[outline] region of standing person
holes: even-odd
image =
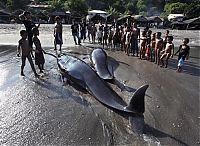
[[[90,20],[88,24],[87,25],[88,35],[89,43],[91,41],[92,33],[92,22]]]
[[[150,51],[151,37],[152,31],[150,30],[148,30],[147,33],[146,37],[147,35],[146,48],[145,56],[148,61],[150,57]]]
[[[78,40],[78,45],[82,44],[81,43],[79,36],[79,26],[77,22],[73,21],[72,26],[71,24],[72,35],[74,39],[75,45],[77,45],[76,37]]]
[[[96,35],[97,29],[94,23],[93,24],[91,29],[92,43],[95,44]]]
[[[35,77],[39,77],[39,76],[36,72],[31,56],[31,53],[32,49],[29,44],[29,40],[27,40],[28,32],[27,34],[26,30],[21,30],[20,33],[21,38],[18,43],[18,47],[17,49],[18,53],[17,56],[21,56],[22,61],[21,70],[21,76],[25,76],[24,73],[24,69],[26,61],[26,57],[27,58],[35,75]]]
[[[160,51],[162,51],[163,47],[163,39],[161,37],[161,32],[157,32],[156,34],[156,38],[155,51],[155,64],[159,65],[160,61]]]
[[[117,25],[114,31],[113,40],[113,44],[114,50],[117,50],[117,47],[121,46],[120,45],[120,27],[119,29]]]
[[[150,52],[150,61],[153,62],[155,61],[155,51],[156,37],[156,33],[153,33],[151,39]]]
[[[163,48],[165,48],[167,43],[167,38],[169,35],[169,30],[166,30],[164,39],[163,40]]]
[[[113,40],[114,32],[114,28],[112,26],[109,28],[108,41],[108,48],[112,49]]]
[[[102,45],[103,33],[103,28],[104,27],[100,26],[97,32],[98,43]]]
[[[178,63],[177,72],[182,72],[182,67],[185,60],[185,59],[188,60],[189,56],[190,47],[188,46],[189,40],[188,38],[184,38],[182,42],[182,45],[180,45],[178,50],[175,54],[175,56],[178,52],[179,53],[178,58]]]
[[[84,19],[82,19],[82,22],[80,24],[80,28],[81,38],[83,41],[84,42],[86,38],[86,29],[87,25]]]
[[[40,73],[43,73],[45,60],[44,57],[43,53],[44,51],[41,46],[40,40],[39,40],[37,36],[39,36],[39,31],[37,27],[34,27],[32,30],[34,36],[33,38],[33,42],[35,46],[35,64],[38,65],[39,70],[40,68]]]
[[[125,40],[125,52],[129,57],[130,48],[130,44],[131,36],[130,27],[127,27],[126,31]]]
[[[142,36],[140,38],[140,52],[139,59],[146,59],[144,58],[145,54],[146,44],[147,39],[146,35],[146,31],[142,31]]]
[[[161,65],[162,68],[164,66],[164,62],[163,59],[166,58],[165,68],[167,68],[168,63],[168,59],[171,57],[173,57],[174,53],[174,44],[172,43],[173,39],[173,36],[168,36],[167,39],[167,43],[165,48],[162,52],[161,50],[161,54],[162,54],[160,58],[162,64]]]
[[[20,21],[21,20],[24,25],[26,29],[26,31],[28,34],[28,39],[30,48],[34,48],[32,47],[33,43],[32,39],[33,37],[32,28],[37,26],[35,24],[32,20],[31,17],[31,13],[27,11],[25,11],[20,15],[19,16]],[[37,27],[39,28],[40,24],[40,22]],[[33,57],[32,51],[31,53],[32,57]]]
[[[103,29],[103,49],[105,44],[106,45],[108,49],[108,44],[107,39],[108,41],[109,28],[108,24],[106,23]]]
[[[56,16],[55,19],[54,36],[54,48],[55,46],[54,50],[57,50],[57,44],[60,45],[60,50],[59,48],[60,52],[62,47],[63,42],[62,37],[62,29],[63,29],[60,17],[58,16]]]
[[[138,39],[140,39],[140,30],[141,29],[137,28],[137,24],[135,23],[133,23],[132,33],[131,38],[131,49],[134,57],[136,52],[136,56],[138,57]]]

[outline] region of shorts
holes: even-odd
[[[181,59],[179,59],[178,63],[178,67],[184,66],[183,65],[184,61],[182,57]]]

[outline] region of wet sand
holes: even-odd
[[[199,122],[200,118],[199,109],[199,78],[200,62],[198,42],[192,46],[191,56],[185,65],[183,73],[176,73],[177,56],[170,60],[168,69],[161,68],[150,62],[137,59],[136,57],[126,56],[122,51],[106,51],[109,57],[109,64],[113,66],[116,79],[120,82],[124,82],[129,87],[136,89],[145,83],[151,86],[147,89],[145,104],[146,108],[145,117],[145,134],[138,136],[133,133],[128,120],[105,107],[97,101],[90,95],[77,90],[68,85],[62,86],[56,64],[55,59],[46,55],[45,71],[46,73],[42,79],[35,79],[28,62],[26,63],[25,72],[25,77],[19,77],[20,63],[20,58],[16,58],[16,46],[0,46],[0,68],[1,72],[0,83],[0,124],[1,134],[0,145],[47,145],[153,145],[199,145]],[[84,46],[73,46],[71,37],[68,33],[70,47],[64,46],[63,52],[71,50],[72,53],[88,62],[87,55],[91,52],[93,45],[85,43]],[[112,87],[127,103],[133,93],[125,91],[121,91],[116,85],[111,84]],[[44,47],[46,51],[54,52],[52,47]]]

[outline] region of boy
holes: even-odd
[[[131,37],[130,27],[127,27],[126,31],[125,40],[125,53],[129,56],[130,49],[130,45]]]
[[[61,52],[62,43],[63,45],[62,35],[62,31],[63,27],[62,29],[62,23],[60,22],[60,18],[61,17],[57,16],[56,15],[55,20],[54,35],[54,43],[55,49],[53,50],[57,50],[57,44],[61,45],[60,46],[60,50]]]
[[[156,34],[156,38],[155,51],[155,64],[159,65],[160,59],[160,51],[162,51],[163,47],[163,39],[161,37],[161,32],[157,32]]]
[[[146,44],[147,39],[146,35],[146,31],[143,31],[141,36],[140,39],[141,40],[140,43],[140,54],[139,59],[146,59],[144,58],[145,54]]]
[[[177,72],[181,72],[182,71],[182,67],[185,59],[188,60],[189,56],[190,47],[188,46],[189,40],[188,38],[184,38],[183,41],[182,45],[180,45],[179,49],[175,54],[175,56],[178,52],[179,53],[178,58],[178,65]]]
[[[40,40],[39,40],[37,36],[39,36],[39,31],[37,27],[34,27],[32,30],[34,36],[33,38],[33,42],[36,48],[35,49],[35,64],[38,65],[39,70],[40,68],[40,73],[43,73],[45,60],[44,57],[43,53],[44,51],[41,46]]]
[[[26,58],[27,58],[35,75],[36,77],[40,77],[39,76],[36,72],[31,56],[31,53],[32,49],[29,45],[29,41],[27,39],[27,35],[28,35],[26,31],[24,30],[22,30],[20,31],[21,39],[19,40],[18,49],[17,48],[18,52],[17,56],[20,56],[20,51],[21,53],[22,62],[21,69],[21,76],[25,76],[23,71],[25,66]]]
[[[165,68],[167,68],[168,62],[168,60],[170,56],[173,57],[174,51],[174,44],[172,43],[173,39],[173,36],[168,36],[166,39],[167,42],[166,45],[165,49],[162,51],[161,50],[161,54],[162,54],[160,59],[162,64],[161,67],[165,66],[164,65],[164,61],[163,60],[166,56],[166,61]]]

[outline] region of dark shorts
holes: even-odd
[[[55,44],[63,44],[62,35],[61,33],[57,33],[54,35],[55,39],[54,42],[55,40]]]
[[[45,62],[44,56],[42,52],[38,53],[35,53],[35,64],[38,65],[46,63]]]

